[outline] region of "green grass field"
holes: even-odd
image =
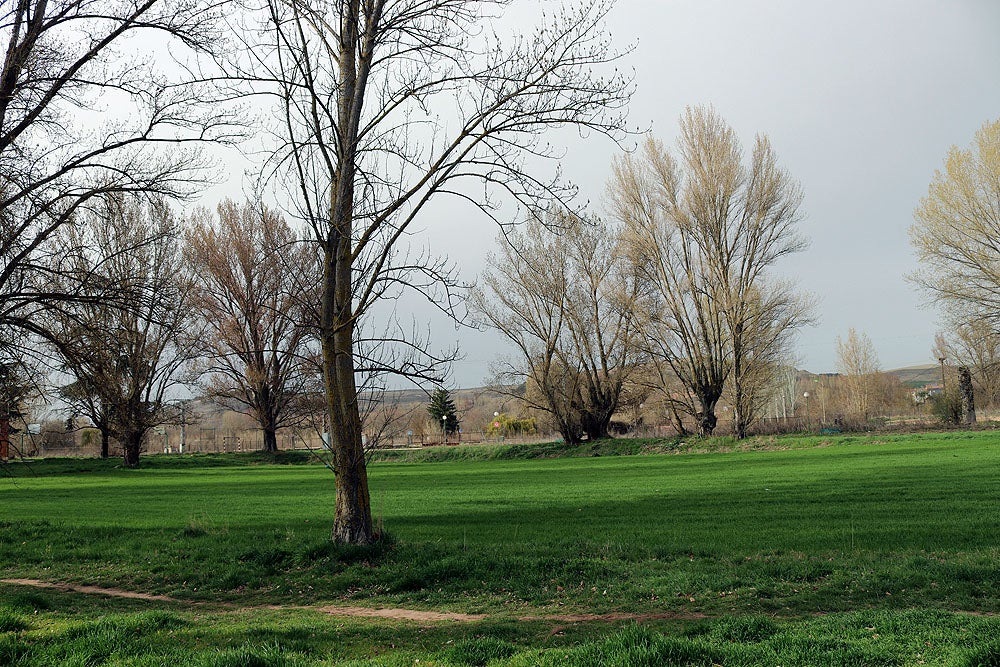
[[[292,454],[272,463],[259,457],[150,457],[138,471],[119,469],[115,461],[52,461],[10,464],[0,478],[0,576],[34,578],[163,594],[194,603],[145,602],[0,585],[0,664],[105,664],[308,665],[353,660],[383,664],[636,664],[817,665],[1000,664],[1000,556],[1000,435],[980,432],[891,436],[767,439],[737,444],[725,439],[684,443],[619,441],[561,451],[558,446],[457,448],[389,456],[370,467],[375,514],[392,539],[370,548],[335,547],[327,540],[333,505],[331,472]],[[344,619],[310,609],[324,604],[460,611],[489,615],[474,623]],[[655,619],[571,622],[545,617],[614,612],[655,615]],[[642,451],[674,452],[639,456],[607,456]]]

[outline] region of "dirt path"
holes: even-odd
[[[187,600],[167,596],[103,587],[50,582],[34,579],[0,579],[0,583],[56,590],[63,592],[78,593],[150,601],[158,601],[200,606],[208,605],[236,610],[253,609],[283,610],[288,609],[314,610],[333,616],[361,618],[377,618],[429,622],[449,621],[454,622],[475,622],[491,618],[486,614],[471,614],[417,610],[397,608],[376,608],[328,605],[319,607],[270,605],[254,607],[242,607],[229,603],[210,603]],[[705,614],[669,612],[636,614],[613,612],[604,614],[546,614],[517,616],[516,620],[567,623],[666,620],[692,620],[706,618]]]
[[[0,583],[58,590],[62,592],[73,592],[104,595],[112,597],[135,599],[153,601],[176,602],[186,602],[167,596],[93,586],[56,583],[33,579],[0,579]]]

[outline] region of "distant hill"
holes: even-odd
[[[941,371],[940,366],[933,364],[927,364],[896,369],[886,371],[887,374],[897,376],[903,384],[915,388],[923,387],[928,384],[936,384],[941,382]]]

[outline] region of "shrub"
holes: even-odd
[[[957,391],[945,391],[930,397],[930,407],[932,415],[939,421],[945,424],[956,425],[961,422],[962,414],[962,401],[960,396]]]
[[[490,437],[502,436],[528,435],[537,433],[537,426],[534,418],[516,418],[502,413],[493,418],[488,425],[485,432]]]

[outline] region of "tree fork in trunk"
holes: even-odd
[[[699,399],[701,409],[700,409],[697,416],[699,435],[704,436],[711,436],[716,428],[718,421],[715,411],[718,398],[713,399]]]
[[[718,421],[716,416],[713,411],[703,411],[698,414],[699,432],[701,436],[711,436],[713,433]]]

